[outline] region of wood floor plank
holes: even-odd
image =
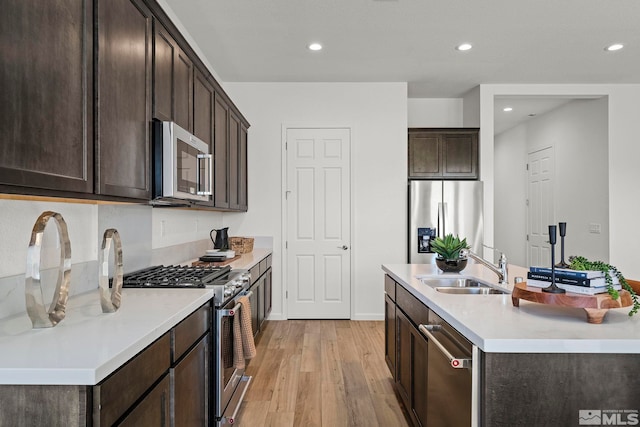
[[[303,340],[301,367],[301,372],[319,372],[321,369],[321,336],[320,332],[305,332]]]
[[[409,425],[406,420],[405,415],[402,409],[399,405],[396,395],[392,393],[392,394],[373,395],[373,402],[378,422],[380,426],[408,427]]]
[[[340,356],[339,345],[337,341],[321,341],[321,371],[323,376],[323,380],[336,384],[344,384],[342,369],[342,365]]]
[[[269,401],[243,401],[234,424],[250,426],[261,426],[265,425],[270,403]]]
[[[247,369],[247,374],[253,377],[249,388],[244,399],[248,401],[269,401],[272,399],[278,376],[272,373],[278,372],[285,353],[283,349],[274,349],[267,352],[265,350],[265,358],[255,371]],[[255,368],[252,361],[249,368]]]
[[[278,370],[278,376],[275,387],[269,410],[271,412],[295,412],[296,408],[297,389],[298,379],[300,368],[300,354],[294,354],[283,357]]]
[[[340,354],[341,361],[345,362],[348,361],[360,361],[360,352],[355,344],[355,339],[353,335],[352,328],[342,327],[337,327],[336,330],[338,346]]]
[[[298,382],[296,406],[294,421],[294,426],[305,427],[322,427],[321,386],[321,376],[319,372],[301,372],[299,376]]]
[[[366,426],[371,427],[379,425],[368,388],[361,365],[359,361],[348,361],[343,363],[342,369],[344,378],[344,386],[345,390],[348,414],[348,424],[351,426]]]
[[[323,381],[321,386],[322,388],[322,407],[321,411],[322,423],[323,427],[348,427],[349,414],[347,409],[346,394],[344,388],[343,382],[338,383]]]
[[[336,328],[334,320],[321,320],[321,337],[322,341],[337,341]]]
[[[294,412],[268,412],[266,419],[265,427],[293,427],[295,414]],[[258,425],[246,424],[247,427],[258,427]]]
[[[269,341],[267,344],[268,349],[280,348],[284,348],[287,338],[289,332],[289,328],[291,324],[289,321],[269,321],[269,327],[274,327]]]

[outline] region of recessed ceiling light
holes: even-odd
[[[456,50],[461,51],[466,51],[471,49],[472,47],[472,45],[468,43],[464,43],[459,45],[456,47]]]
[[[506,107],[502,109],[504,110],[502,111],[506,112],[510,112],[514,109],[511,107]]]
[[[605,49],[607,51],[616,51],[621,49],[625,46],[622,44],[618,43],[607,46]]]
[[[308,49],[314,51],[318,51],[322,49],[322,45],[319,43],[312,43],[308,45]]]

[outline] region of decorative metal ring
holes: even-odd
[[[69,291],[71,264],[71,249],[67,226],[62,216],[58,213],[50,211],[45,211],[38,218],[33,227],[27,254],[27,262],[25,278],[25,292],[27,312],[32,322],[33,328],[43,328],[55,326],[65,318]],[[58,278],[56,287],[51,304],[48,310],[45,309],[40,274],[40,257],[44,230],[50,218],[55,220],[57,228],[60,247],[60,260]]]
[[[107,229],[104,233],[99,259],[99,277],[100,299],[103,313],[112,313],[118,310],[121,304],[121,293],[123,282],[123,257],[121,240],[117,229]],[[114,244],[114,256],[115,270],[113,279],[112,290],[109,289],[109,281],[108,277],[109,269],[109,256],[112,240]]]

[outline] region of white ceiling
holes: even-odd
[[[603,84],[640,83],[640,0],[301,0],[159,0],[161,4],[169,6],[193,39],[221,79],[230,82],[408,82],[408,98],[458,98],[481,83],[566,83]],[[528,114],[542,114],[570,100],[555,98],[511,97],[508,103],[515,108],[509,115],[502,112],[503,100],[496,100],[495,133],[499,133],[531,118]],[[605,52],[604,47],[616,42],[625,44],[625,48],[617,52]],[[463,42],[473,43],[473,50],[459,53],[454,47]],[[319,53],[306,49],[310,42],[321,42],[325,47]]]
[[[456,98],[481,83],[640,83],[640,1],[634,0],[347,0],[164,0],[187,29],[221,79],[227,82],[370,82],[407,81],[409,98]],[[625,43],[625,50],[605,53],[604,47],[614,42]],[[471,42],[474,47],[471,51],[459,52],[453,48],[461,42]],[[322,42],[324,50],[312,53],[306,46],[313,41]]]

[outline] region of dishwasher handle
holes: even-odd
[[[429,340],[431,340],[449,361],[451,367],[457,369],[464,369],[472,367],[472,359],[464,358],[457,358],[452,355],[441,342],[437,340],[437,339],[432,332],[442,332],[443,330],[442,325],[424,325],[420,324],[419,327],[419,331],[425,335]]]

